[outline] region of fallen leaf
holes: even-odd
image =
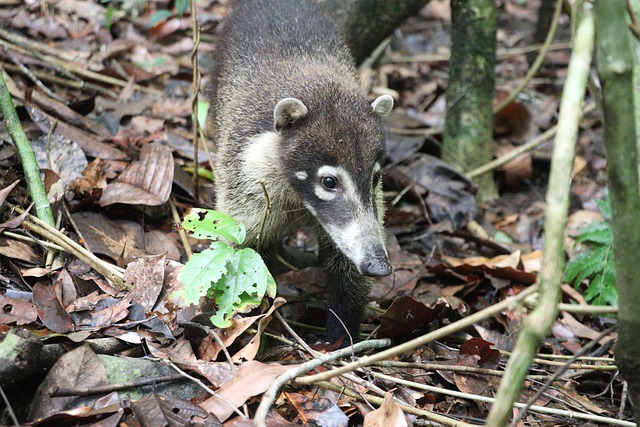
[[[161,205],[167,201],[171,191],[174,172],[174,164],[171,149],[161,144],[156,143],[143,146],[140,153],[140,160],[132,163],[120,175],[114,182],[109,183],[103,192],[100,202],[101,207],[117,203],[153,206]]]
[[[392,393],[390,392],[385,393],[384,401],[381,407],[368,413],[365,417],[363,427],[407,427],[408,425],[404,414],[398,405],[394,402]]]
[[[289,370],[295,368],[297,365],[291,365],[285,366],[273,363],[267,364],[256,361],[249,361],[242,364],[236,371],[232,380],[224,384],[217,392],[217,396],[223,398],[232,404],[236,408],[242,405],[251,397],[264,393],[271,385],[275,379]],[[222,421],[226,420],[233,412],[233,408],[227,403],[214,396],[206,400],[199,405],[207,411],[213,413]]]
[[[74,325],[71,317],[66,311],[61,302],[61,285],[59,282],[53,285],[45,285],[41,283],[37,283],[33,288],[33,301],[37,309],[38,315],[45,326],[51,331],[59,333],[66,333],[74,330]]]

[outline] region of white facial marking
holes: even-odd
[[[305,201],[304,204],[304,205],[307,209],[314,217],[317,216],[317,213],[315,209],[309,203]]]
[[[301,180],[305,180],[307,177],[308,176],[306,171],[299,171],[294,174],[297,179]]]
[[[344,199],[349,200],[359,201],[357,190],[351,176],[344,168],[325,165],[319,168],[316,174],[317,178],[328,176],[332,176],[337,178],[339,191],[342,193]],[[329,201],[335,199],[337,192],[327,190],[319,181],[316,182],[314,190],[317,197],[322,200]]]
[[[351,214],[352,220],[347,223],[333,223],[330,219],[322,224],[323,227],[341,251],[352,261],[360,272],[370,255],[367,251],[374,247],[381,247],[384,251],[384,240],[381,227],[373,211],[373,206],[364,206],[354,181],[351,176],[344,168],[325,165],[319,168],[316,174],[317,181],[315,185],[315,195],[322,200],[331,200],[339,195],[344,202],[344,208],[352,209]],[[319,179],[325,176],[335,176],[338,181],[338,191],[330,191],[324,188]],[[373,169],[376,174],[381,168],[377,162]]]

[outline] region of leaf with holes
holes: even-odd
[[[218,307],[218,311],[211,319],[213,324],[222,328],[231,326],[231,318],[235,312],[245,313],[258,306],[265,295],[275,297],[276,283],[260,256],[253,249],[245,248],[234,253],[233,257],[226,264],[227,272],[215,285],[210,295]]]
[[[193,237],[199,239],[216,240],[221,238],[228,241],[236,244],[240,244],[244,242],[246,235],[246,230],[243,224],[237,222],[231,217],[218,211],[193,208],[188,211],[183,220],[182,227]]]
[[[209,249],[197,254],[194,254],[185,265],[180,273],[179,278],[184,284],[184,299],[187,304],[193,304],[198,302],[201,297],[206,295],[210,290],[227,272],[227,265],[230,259],[234,256],[235,250],[223,242],[214,242]]]

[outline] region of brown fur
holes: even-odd
[[[209,121],[213,127],[218,160],[215,169],[218,209],[243,222],[247,229],[247,244],[253,246],[261,242],[261,252],[268,255],[276,250],[284,233],[291,227],[307,223],[315,224],[320,235],[320,255],[328,276],[329,305],[345,323],[347,330],[356,340],[371,280],[364,275],[388,274],[388,260],[383,242],[382,221],[382,190],[375,182],[384,154],[384,138],[379,114],[386,114],[391,107],[390,98],[380,98],[372,107],[359,85],[355,67],[335,25],[309,0],[240,0],[232,3],[232,10],[219,37],[220,43],[208,93],[211,103]],[[334,192],[322,186],[318,171],[323,167],[343,173],[339,188]],[[333,340],[345,334],[343,326],[330,314],[328,324],[328,338]],[[257,236],[267,208],[264,193],[257,181],[262,181],[269,195],[271,207],[262,236]],[[359,242],[347,242],[337,234],[341,227],[351,231]],[[354,265],[354,253],[359,257],[360,265]],[[352,187],[343,188],[348,181]]]

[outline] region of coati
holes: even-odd
[[[337,27],[312,0],[238,0],[231,3],[231,11],[222,25],[208,94],[211,103],[208,121],[217,151],[215,168],[217,208],[244,223],[247,230],[247,243],[266,255],[278,251],[284,232],[305,222],[317,225],[320,246],[319,253],[328,279],[328,304],[345,326],[330,312],[327,323],[327,339],[333,342],[347,333],[357,340],[372,277],[389,275],[391,268],[384,243],[381,166],[385,153],[384,136],[380,117],[388,114],[393,105],[393,98],[384,94],[370,104],[359,84],[355,65]],[[263,235],[259,236],[267,207],[267,200],[260,182],[264,185],[270,201],[270,209],[263,227]]]

